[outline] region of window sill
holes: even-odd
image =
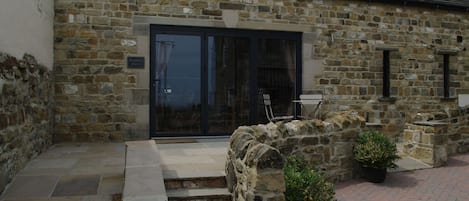
[[[445,98],[441,98],[440,101],[443,102],[453,102],[457,100],[457,98],[453,97],[443,97]]]
[[[393,97],[382,97],[377,100],[380,102],[385,102],[394,104],[396,102],[397,98]]]

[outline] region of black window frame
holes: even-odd
[[[451,97],[450,88],[451,90],[450,83],[451,79],[450,78],[450,69],[451,65],[450,64],[450,57],[458,54],[458,52],[453,50],[438,50],[435,52],[439,55],[443,56],[443,99],[449,99],[453,98]]]
[[[391,75],[391,70],[390,72],[391,67],[390,56],[391,52],[400,50],[396,47],[377,47],[376,50],[378,51],[382,51],[383,56],[382,61],[382,65],[383,74],[382,79],[383,83],[382,88],[382,97],[379,98],[380,101],[385,102],[394,102],[396,99],[393,97],[391,97],[391,85],[390,81]]]

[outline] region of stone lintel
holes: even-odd
[[[195,19],[163,17],[159,16],[137,16],[139,15],[133,17],[133,30],[136,35],[148,34],[147,28],[149,24],[164,25],[169,25],[188,26],[199,27],[232,28],[259,30],[284,31],[296,32],[307,33],[311,33],[315,32],[314,26],[308,25],[288,24],[280,23],[268,23],[262,22],[244,21],[240,21],[233,27],[228,27],[224,21],[217,20]]]
[[[399,51],[399,48],[394,46],[376,46],[376,50],[381,51]]]
[[[414,124],[424,126],[446,126],[449,124],[445,122],[433,121],[416,121],[418,122],[414,122]]]
[[[450,49],[437,49],[436,52],[437,54],[442,55],[457,55],[459,51],[458,50]]]

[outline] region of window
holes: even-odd
[[[266,122],[262,100],[262,94],[267,93],[271,95],[275,111],[293,114],[297,110],[292,102],[301,91],[301,33],[228,29],[186,27],[151,25],[151,47],[150,92],[150,128],[152,137],[191,136],[224,135],[230,134],[239,126]]]
[[[437,53],[438,54],[443,56],[443,98],[450,98],[451,95],[450,90],[450,56],[458,54],[457,53],[457,51],[449,50],[438,50]]]
[[[382,50],[383,52],[383,79],[383,83],[382,96],[381,100],[387,100],[391,98],[390,91],[391,88],[390,83],[390,76],[391,78],[390,71],[390,53],[393,51],[398,51],[398,48],[392,47],[377,47],[376,50]]]

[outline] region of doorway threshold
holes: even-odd
[[[195,143],[214,142],[228,142],[230,138],[230,136],[192,136],[190,137],[153,137],[150,139],[155,140],[156,145],[157,144],[168,144],[187,143]]]

